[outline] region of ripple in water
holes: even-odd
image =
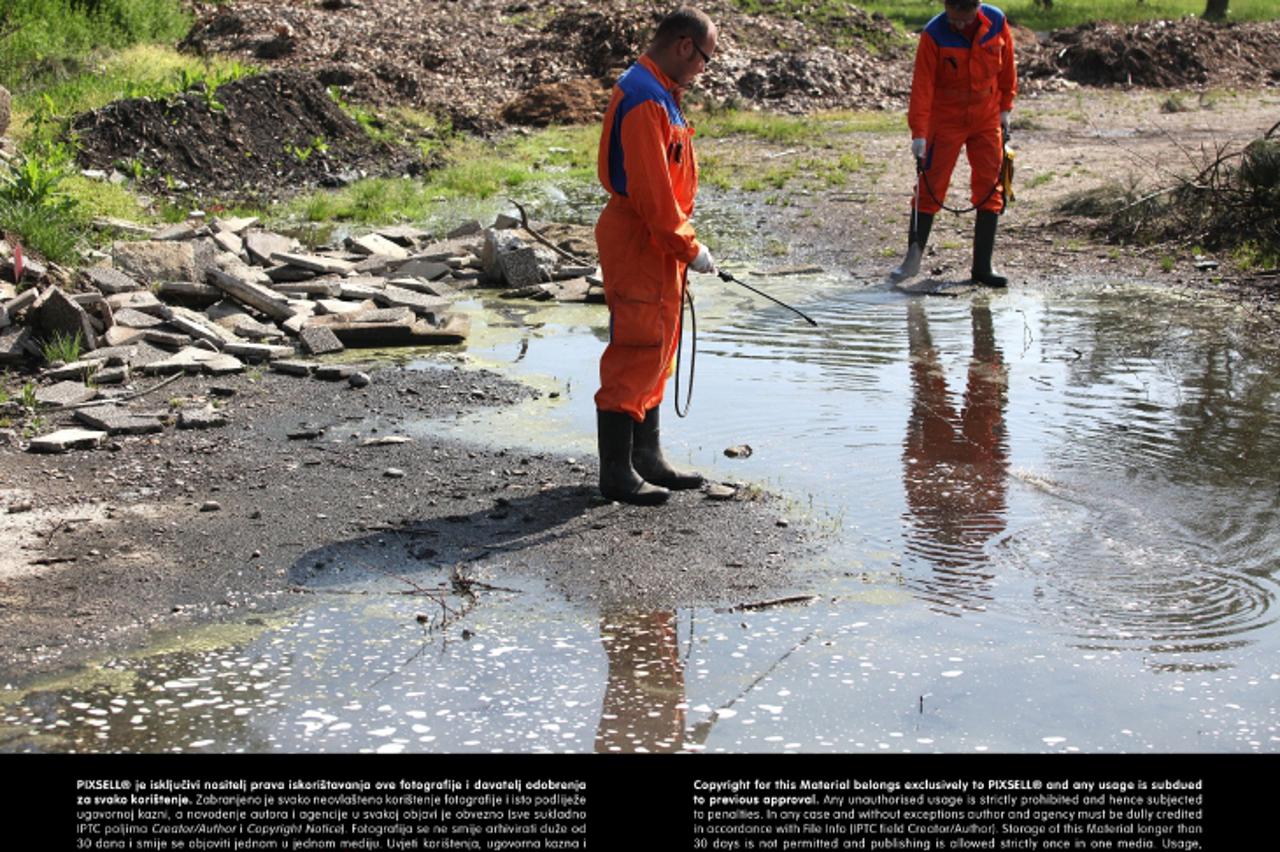
[[[1038,484],[1057,502],[1046,507],[1040,521],[1005,538],[999,547],[1001,562],[1021,571],[1035,583],[1034,597],[1047,617],[1057,621],[1087,647],[1102,649],[1140,649],[1163,657],[1151,663],[1177,669],[1219,667],[1209,660],[1167,662],[1165,655],[1209,655],[1246,645],[1246,634],[1274,624],[1275,581],[1265,572],[1257,576],[1234,565],[1223,564],[1217,548],[1198,543],[1216,538],[1180,525],[1171,514],[1156,514],[1120,496],[1106,494],[1095,487],[1088,493],[1077,493],[1061,483]],[[1167,502],[1149,497],[1145,505],[1169,507]]]

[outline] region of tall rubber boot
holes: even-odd
[[[914,229],[909,228],[909,237],[907,253],[903,261],[898,267],[891,271],[889,277],[891,282],[897,283],[913,277],[919,273],[922,259],[932,226],[935,214],[920,212],[915,212],[912,217],[914,221]]]
[[[639,476],[632,465],[633,431],[634,420],[627,413],[606,411],[597,409],[598,446],[600,460],[600,491],[606,499],[638,505],[652,506],[664,503],[670,495],[667,489],[651,485]]]
[[[670,490],[683,490],[700,488],[705,480],[700,474],[673,469],[666,461],[660,446],[659,407],[647,410],[644,421],[639,423],[633,422],[633,443],[631,459],[635,470],[645,481]]]
[[[992,258],[998,221],[998,213],[979,210],[977,214],[974,235],[973,260],[971,275],[973,282],[995,288],[1006,288],[1008,279],[992,270]]]

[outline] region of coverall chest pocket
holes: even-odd
[[[978,68],[977,73],[981,74],[984,79],[997,76],[1003,64],[1004,55],[1003,46],[1003,38],[995,38],[983,45],[978,51]]]
[[[697,188],[697,172],[692,140],[694,132],[691,126],[677,126],[673,125],[668,135],[667,154],[667,165],[676,199],[682,209],[688,211],[691,207]]]

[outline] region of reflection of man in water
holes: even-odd
[[[608,678],[596,740],[596,752],[675,751],[683,747],[686,712],[684,670],[679,654],[675,612],[660,611],[646,614],[623,614],[603,617],[601,624],[601,636],[608,658]]]
[[[922,583],[925,597],[944,606],[982,607],[988,575],[975,570],[986,561],[985,542],[1005,528],[1008,460],[1004,416],[1008,373],[995,343],[989,306],[974,304],[971,309],[973,345],[962,409],[957,414],[937,351],[932,342],[924,309],[919,299],[908,303],[908,329],[913,391],[913,403],[904,446],[904,482],[908,506],[908,550],[934,564],[934,574]]]

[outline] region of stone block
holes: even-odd
[[[141,416],[113,405],[100,405],[77,410],[74,415],[75,419],[91,429],[105,432],[110,435],[137,435],[163,432],[164,426],[158,417]]]
[[[83,271],[86,278],[90,284],[103,294],[108,296],[142,290],[142,286],[139,282],[127,274],[113,267],[97,266],[85,268]]]
[[[504,252],[499,256],[500,277],[508,287],[516,288],[533,286],[542,282],[543,278],[540,260],[535,250],[531,248],[522,248]]]
[[[242,235],[245,249],[256,263],[265,266],[273,265],[272,256],[277,253],[287,253],[292,251],[298,246],[298,242],[294,239],[270,232],[250,230]]]
[[[342,351],[346,348],[330,328],[322,326],[310,326],[301,329],[299,335],[300,344],[304,352],[314,355],[320,355]]]
[[[98,395],[97,389],[85,385],[82,380],[64,380],[48,386],[39,388],[35,391],[35,398],[38,403],[45,406],[58,407],[73,405],[78,405],[93,399]]]
[[[29,451],[36,453],[64,453],[72,449],[92,449],[98,447],[107,436],[106,432],[71,428],[60,430],[34,439],[30,442]]]
[[[197,272],[194,247],[190,242],[144,240],[140,241],[117,241],[113,244],[112,257],[115,268],[144,283],[197,280]]]

